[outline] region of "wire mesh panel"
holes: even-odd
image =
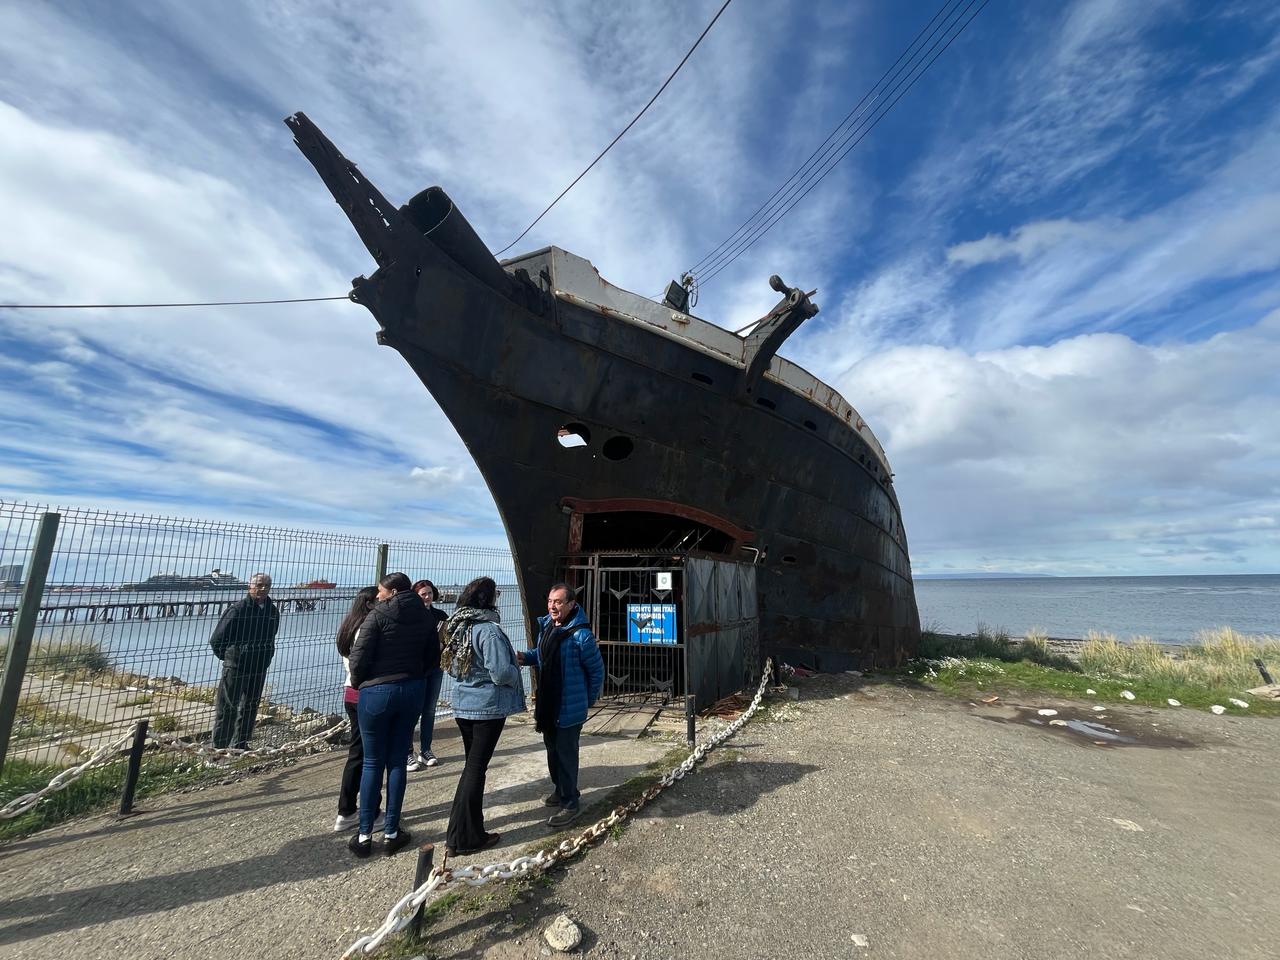
[[[204,738],[210,734],[223,666],[210,647],[210,637],[224,611],[245,597],[250,578],[260,572],[272,577],[270,595],[279,611],[279,625],[253,732],[254,746],[281,743],[313,732],[326,716],[342,714],[343,667],[334,643],[336,630],[359,588],[373,583],[379,544],[374,538],[275,527],[58,508],[61,519],[16,713],[9,755],[41,763],[70,763],[86,751],[114,739],[141,717],[149,717],[152,731]],[[450,612],[459,588],[475,576],[492,575],[503,590],[499,600],[504,626],[518,647],[524,645],[524,617],[508,550],[414,543],[393,543],[388,548],[388,569],[435,581]],[[0,642],[6,643],[15,617],[23,575],[43,506],[0,501]]]
[[[595,572],[592,622],[596,630],[606,670],[604,693],[609,696],[666,702],[682,698],[686,691],[684,628],[679,612],[683,570],[668,559],[650,566],[635,565],[613,566],[608,558],[601,558]]]
[[[460,591],[473,579],[483,576],[494,578],[499,591],[497,601],[502,627],[517,651],[526,648],[527,617],[516,582],[513,557],[509,551],[501,548],[468,547],[408,542],[393,542],[388,545],[388,571],[404,571],[412,580],[429,579],[440,593],[435,605],[447,614],[453,613]],[[454,680],[445,673],[437,706],[437,716],[450,713]],[[525,691],[530,691],[529,673],[525,670]]]

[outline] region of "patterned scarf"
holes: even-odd
[[[457,680],[466,676],[472,664],[473,652],[471,641],[472,630],[475,624],[485,622],[500,622],[499,612],[495,609],[490,610],[468,607],[456,609],[441,627],[441,651],[440,666]]]

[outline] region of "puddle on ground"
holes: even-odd
[[[1178,749],[1195,747],[1194,743],[1182,737],[1162,735],[1152,728],[1150,722],[1137,717],[1118,719],[1108,714],[1103,720],[1097,713],[1078,711],[1069,708],[1059,709],[1057,715],[1049,717],[1039,715],[1038,708],[993,704],[976,706],[975,713],[984,719],[999,723],[1023,724],[1058,733],[1067,739],[1087,746],[1110,747],[1136,747]]]

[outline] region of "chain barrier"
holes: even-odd
[[[64,789],[91,769],[120,761],[123,757],[120,752],[130,746],[134,736],[134,730],[132,729],[117,740],[97,748],[87,760],[60,772],[44,787],[37,791],[17,797],[0,808],[0,819],[10,819],[25,813],[48,795]]]
[[[217,748],[207,744],[190,742],[176,735],[148,733],[148,743],[165,752],[191,754],[216,765],[215,761],[221,760],[225,761],[245,759],[269,759],[305,751],[333,738],[338,734],[350,732],[349,720],[344,719],[339,722],[304,739],[288,743],[278,747],[252,749],[228,748]]]
[[[217,748],[184,740],[176,735],[148,734],[147,743],[163,752],[191,754],[205,760],[212,766],[217,766],[217,760],[268,759],[308,750],[349,729],[349,721],[344,720],[304,739],[277,747],[248,750],[233,748]],[[84,762],[61,771],[44,787],[38,791],[20,796],[0,807],[0,819],[10,819],[25,813],[50,794],[66,788],[90,770],[118,762],[126,758],[136,730],[136,725],[118,740],[101,746]]]
[[[772,672],[772,659],[765,662],[759,687],[747,709],[724,729],[698,746],[677,766],[666,773],[634,800],[614,808],[610,813],[574,837],[567,838],[554,848],[539,850],[536,854],[521,856],[507,862],[451,868],[446,865],[434,867],[423,885],[404,896],[390,910],[381,926],[374,932],[358,939],[342,955],[342,960],[348,960],[359,953],[370,955],[381,947],[386,938],[405,929],[431,896],[454,881],[477,887],[495,880],[507,880],[545,871],[560,861],[570,860],[584,848],[635,813],[693,770],[709,752],[734,735],[749,721],[759,707]]]

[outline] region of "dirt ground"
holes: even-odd
[[[777,705],[642,813],[629,828],[517,897],[472,893],[436,918],[416,951],[435,957],[535,958],[550,955],[540,933],[561,910],[583,926],[585,956],[605,958],[834,956],[1270,958],[1276,954],[1280,830],[1280,723],[1108,704],[1105,723],[1133,742],[1106,740],[1047,722],[1035,710],[1058,708],[1058,718],[1097,717],[1090,705],[1034,700],[974,706],[918,688],[843,676],[807,679],[798,702]],[[411,856],[355,862],[331,827],[339,758],[327,755],[245,782],[150,802],[146,815],[118,824],[99,817],[0,848],[0,957],[224,957],[237,950],[268,957],[333,957],[378,922],[412,879]],[[546,786],[539,743],[527,723],[505,733],[490,788],[491,829],[505,831],[500,860],[546,835],[538,802]],[[445,741],[446,764],[410,778],[408,824],[423,839],[440,839],[459,764],[455,737]],[[611,738],[584,746],[584,780],[599,796],[671,748],[669,743]]]

